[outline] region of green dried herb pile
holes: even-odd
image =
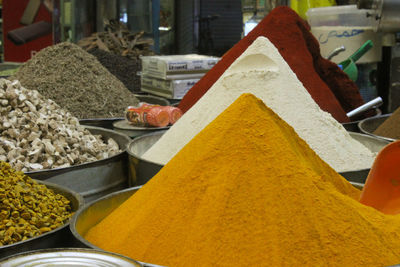
[[[23,173],[12,169],[8,163],[0,161],[0,246],[8,245],[34,237],[50,231],[62,225],[69,219],[72,214],[70,202],[67,198],[52,191],[44,185],[38,183]]]
[[[78,46],[71,43],[66,42],[51,46],[43,49],[21,66],[17,73],[10,77],[10,80],[19,80],[25,88],[38,91],[47,98],[53,100],[62,107],[66,109],[79,119],[88,118],[100,118],[123,117],[126,106],[135,105],[139,102],[135,96],[92,55],[88,53]]]

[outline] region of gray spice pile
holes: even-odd
[[[39,91],[45,97],[51,99],[80,119],[87,118],[101,118],[122,117],[127,106],[135,105],[139,102],[135,96],[93,56],[88,53],[75,44],[65,42],[43,49],[19,68],[21,69],[9,79],[15,79],[20,81],[23,86],[30,89]]]

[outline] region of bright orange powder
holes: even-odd
[[[86,236],[90,242],[103,249],[123,254],[140,261],[167,266],[325,266],[384,266],[400,263],[400,217],[385,215],[358,202],[359,192],[317,156],[286,122],[282,120],[260,100],[249,94],[244,94],[222,113],[190,142],[148,183],[100,223],[89,231]]]

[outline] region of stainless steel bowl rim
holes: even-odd
[[[123,255],[107,251],[87,248],[51,248],[47,249],[41,249],[29,251],[27,251],[8,256],[2,259],[0,259],[0,263],[2,262],[6,263],[9,260],[31,255],[44,254],[55,253],[53,254],[70,253],[74,252],[76,253],[87,254],[91,254],[95,255],[98,254],[102,254],[108,256],[121,258],[127,261],[128,262],[136,263],[137,265],[144,266],[141,263]]]
[[[128,145],[127,146],[127,150],[126,150],[129,155],[141,160],[142,161],[154,164],[163,167],[164,165],[145,159],[144,159],[133,152],[131,151],[130,147],[136,142],[140,142],[140,140],[149,136],[154,135],[162,135],[168,130],[160,130],[162,131],[158,131],[140,136],[130,141]]]
[[[376,114],[373,116],[367,118],[373,118],[378,117],[382,115],[382,111],[378,108],[373,109],[376,111]],[[363,120],[356,120],[358,121],[345,122],[340,124],[348,125],[346,124],[357,124],[361,121]]]
[[[121,152],[107,158],[90,162],[88,162],[71,166],[58,168],[46,169],[31,171],[25,172],[28,176],[33,173],[38,173],[46,171],[54,171],[67,170],[71,168],[83,168],[88,167],[88,166],[102,163],[105,161],[116,158],[120,156],[127,151],[127,149],[128,145],[125,148],[120,148]],[[98,127],[82,125],[83,126],[88,129],[98,129],[104,131],[108,131],[121,136],[121,137],[126,139],[127,143],[128,144],[130,143],[131,139],[126,135],[109,129]]]
[[[61,190],[62,191],[67,192],[71,195],[77,200],[78,204],[78,208],[74,211],[75,213],[82,208],[83,208],[84,204],[84,200],[82,196],[78,193],[67,188],[63,186],[45,181],[34,179],[32,179],[39,183],[50,187],[50,189],[52,188],[56,188]],[[15,246],[38,239],[42,238],[45,236],[53,234],[53,233],[62,229],[66,227],[68,227],[72,220],[73,216],[71,216],[65,224],[54,229],[53,230],[37,236],[30,238],[26,240],[3,246],[0,246],[1,250]]]
[[[353,185],[355,187],[361,190],[364,186],[364,184],[363,183],[351,182],[352,181],[348,182]]]
[[[141,186],[137,186],[111,193],[107,195],[92,201],[88,203],[83,207],[82,207],[77,211],[75,213],[71,218],[70,221],[70,230],[74,237],[87,246],[95,249],[105,251],[100,248],[92,244],[85,239],[76,231],[75,227],[74,227],[80,214],[84,211],[86,210],[96,203],[103,200],[107,199],[112,198],[116,195],[126,192],[131,191],[138,190],[142,187]]]
[[[384,115],[367,118],[363,120],[359,121],[357,125],[361,132],[367,135],[375,137],[381,139],[386,140],[390,142],[393,142],[397,140],[392,138],[376,135],[365,130],[364,130],[362,126],[364,122],[375,120],[379,118],[384,118],[389,117],[393,114],[391,113],[389,114],[384,114]]]
[[[352,135],[356,135],[363,136],[368,138],[375,139],[381,141],[386,141],[388,140],[383,140],[367,134],[361,133],[349,132],[350,136]],[[350,172],[365,171],[370,170],[370,168],[366,168],[364,169],[352,170],[340,172],[337,172],[340,174]]]
[[[117,121],[126,119],[123,117],[113,117],[111,118],[89,118],[79,119],[79,122],[94,121]],[[88,126],[84,125],[82,126],[86,127]]]

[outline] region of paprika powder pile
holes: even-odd
[[[167,266],[324,266],[387,266],[400,263],[400,217],[385,215],[370,207],[362,205],[357,201],[360,192],[319,158],[285,121],[281,119],[260,100],[249,94],[244,94],[213,121],[173,158],[158,174],[96,226],[90,229],[85,236],[88,241],[103,249],[119,253],[140,261]]]
[[[282,56],[287,62],[321,109],[332,114],[333,117],[340,122],[349,122],[350,120],[346,115],[346,113],[364,104],[363,100],[355,83],[350,80],[345,73],[340,70],[337,65],[321,57],[318,42],[313,36],[310,31],[310,26],[292,10],[289,7],[281,6],[274,9],[246,36],[227,52],[215,66],[199,81],[191,88],[179,104],[179,108],[185,112],[203,96],[219,78],[224,72],[253,42],[257,37],[262,36],[267,37],[278,49]],[[372,115],[370,111],[366,116]]]

